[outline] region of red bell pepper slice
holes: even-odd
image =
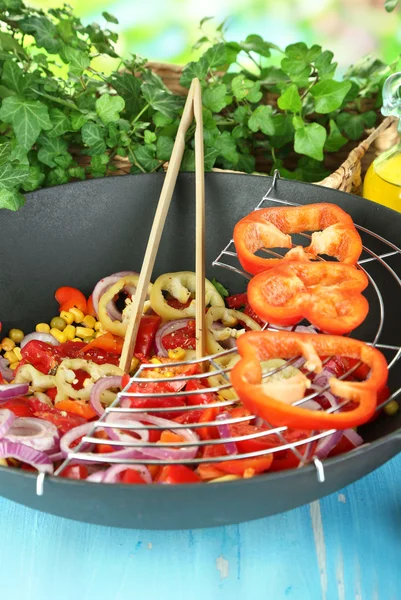
[[[55,297],[60,306],[58,311],[68,311],[72,308],[75,307],[82,311],[85,314],[87,314],[87,303],[86,298],[82,292],[76,288],[68,286],[62,286],[56,290]]]
[[[368,278],[364,272],[351,265],[331,262],[289,262],[281,264],[252,278],[248,285],[248,296],[251,307],[264,321],[278,325],[289,326],[297,324],[304,318],[325,333],[340,335],[348,333],[360,325],[367,316],[369,309],[368,301],[361,293],[368,285]]]
[[[378,391],[386,385],[388,374],[386,359],[377,349],[357,340],[343,337],[317,334],[308,334],[288,332],[259,331],[246,333],[238,338],[237,344],[241,359],[233,368],[231,375],[231,382],[239,397],[247,408],[275,426],[285,425],[292,428],[305,430],[346,429],[360,425],[368,421],[375,412]],[[275,358],[289,359],[301,356],[305,357],[309,368],[318,372],[322,369],[319,357],[334,355],[357,359],[370,367],[370,376],[365,382],[342,381],[334,377],[329,380],[331,391],[337,396],[354,402],[356,406],[352,410],[332,413],[310,410],[299,405],[286,404],[286,388],[288,380],[282,381],[282,400],[277,399],[277,385],[273,396],[269,395],[268,381],[262,379],[262,370],[260,362]]]
[[[94,339],[82,348],[81,352],[85,353],[94,348],[98,349],[103,350],[108,353],[120,355],[121,354],[124,342],[124,339],[109,332],[105,333],[105,334]]]
[[[189,468],[183,465],[167,465],[162,468],[159,474],[156,479],[157,483],[164,484],[181,484],[198,483],[201,481],[200,476]]]
[[[93,409],[90,404],[79,400],[67,399],[68,400],[63,400],[57,403],[56,406],[58,410],[78,415],[88,421],[98,416],[97,414]]]
[[[206,463],[206,465],[211,466],[225,473],[243,476],[246,474],[246,471],[251,470],[255,473],[261,473],[270,469],[273,461],[273,453],[258,457],[233,460],[223,460],[222,462]],[[212,444],[205,447],[203,455],[204,458],[221,457],[228,456],[223,444]]]
[[[67,465],[61,472],[59,475],[61,477],[78,480],[86,480],[89,474],[88,468],[84,465]]]
[[[134,354],[142,354],[148,357],[151,355],[157,330],[159,329],[161,321],[161,317],[157,315],[144,315],[141,319],[138,331],[135,347]]]
[[[341,262],[349,264],[356,264],[362,251],[362,242],[350,216],[337,205],[325,203],[318,203],[309,205],[296,207],[274,207],[256,210],[238,222],[234,230],[234,241],[241,265],[249,273],[256,274],[279,264],[284,260],[308,260],[322,254],[337,258]],[[292,248],[291,234],[303,232],[313,232],[311,242],[308,248],[297,247],[292,249],[284,258],[262,258],[254,254],[262,248]]]

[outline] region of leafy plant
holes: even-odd
[[[81,179],[111,175],[115,172],[114,157],[127,157],[133,174],[158,171],[170,157],[184,101],[167,89],[161,79],[147,68],[145,60],[135,55],[122,59],[114,51],[118,36],[110,27],[117,19],[104,12],[105,25],[83,25],[68,5],[46,11],[26,7],[21,0],[0,0],[0,208],[18,210],[24,203],[24,192]],[[208,45],[199,60],[185,66],[180,83],[188,88],[193,77],[199,77],[203,87],[205,156],[206,170],[215,166],[249,172],[255,171],[255,155],[262,154],[271,168],[279,168],[284,176],[313,181],[325,176],[324,157],[326,153],[335,152],[349,140],[360,139],[366,127],[374,126],[376,112],[363,107],[363,99],[376,97],[391,67],[371,58],[351,68],[342,82],[333,80],[336,67],[332,53],[317,46],[307,47],[304,43],[292,44],[283,50],[255,35],[250,35],[241,43],[225,41],[226,26],[223,22],[212,37],[205,33],[197,45]],[[101,55],[107,55],[117,60],[117,69],[107,76],[95,68],[95,59]],[[194,170],[193,126],[188,132],[182,170]],[[276,104],[267,101],[268,93],[278,99]],[[290,171],[291,156],[297,157]]]

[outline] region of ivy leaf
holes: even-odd
[[[51,108],[49,112],[51,123],[52,121],[53,128],[46,133],[50,137],[58,137],[71,130],[71,126],[70,121],[68,117],[64,112],[57,108]]]
[[[1,165],[10,160],[11,148],[11,143],[7,142],[0,145],[0,165]]]
[[[7,209],[13,211],[18,211],[25,203],[25,199],[20,193],[15,190],[5,189],[7,188],[0,188],[0,209]]]
[[[347,81],[339,82],[332,80],[325,80],[317,83],[310,91],[311,95],[315,98],[315,111],[321,114],[327,114],[336,110],[341,106],[345,98],[351,87],[351,83]]]
[[[293,140],[294,136],[294,128],[291,115],[277,114],[273,116],[274,134],[270,139],[271,143],[274,148],[281,148]]]
[[[128,116],[132,117],[138,114],[145,104],[144,100],[141,96],[141,83],[140,79],[129,73],[114,73],[110,80],[110,82],[119,95],[123,97],[125,101],[125,109]]]
[[[271,49],[280,50],[279,47],[274,44],[265,41],[261,36],[254,34],[249,34],[244,42],[240,43],[242,49],[248,52],[252,51],[262,56],[267,57],[271,56]]]
[[[97,124],[88,122],[82,128],[81,133],[82,137],[82,141],[90,148],[91,155],[102,154],[106,149],[106,145],[104,137],[104,129]]]
[[[201,83],[204,82],[207,75],[209,66],[206,58],[203,55],[198,62],[191,62],[186,65],[182,72],[180,79],[180,85],[184,87],[189,88],[193,79],[198,78]]]
[[[88,68],[90,64],[90,60],[89,55],[85,52],[79,50],[70,46],[65,46],[63,50],[63,56],[66,62],[69,66],[69,72],[79,77],[81,76],[84,71]]]
[[[23,31],[34,36],[38,47],[43,47],[48,53],[55,54],[60,50],[61,46],[60,40],[56,38],[57,34],[56,26],[45,16],[32,16],[24,18],[20,23],[20,26]]]
[[[240,153],[239,156],[238,161],[236,166],[239,171],[243,171],[247,173],[253,173],[255,170],[255,157],[250,154],[244,154]]]
[[[146,130],[144,134],[144,140],[145,144],[151,144],[156,141],[157,137],[155,133],[148,130]]]
[[[22,166],[13,167],[8,163],[0,165],[0,188],[4,188],[11,189],[19,186],[28,176],[29,172],[28,167]]]
[[[387,12],[391,12],[397,7],[398,3],[399,0],[385,0],[385,4],[384,5]]]
[[[107,166],[109,162],[109,155],[105,154],[98,155],[92,156],[90,170],[93,177],[101,177],[105,176],[107,170]]]
[[[77,131],[81,129],[83,126],[88,120],[88,115],[86,115],[80,112],[75,111],[71,113],[70,118],[71,124],[71,128],[73,131]]]
[[[120,112],[124,109],[125,105],[124,99],[120,96],[111,96],[104,93],[101,97],[96,100],[96,111],[102,122],[106,125],[109,123],[118,121],[120,116]]]
[[[102,15],[106,21],[115,24],[119,24],[119,22],[117,18],[109,13],[105,11],[101,13],[103,14]]]
[[[329,175],[329,171],[326,170],[320,161],[317,161],[306,156],[304,156],[299,159],[295,173],[296,174],[296,178],[306,182],[314,182],[322,180]]]
[[[348,140],[341,133],[339,128],[334,120],[330,119],[329,123],[330,131],[325,143],[324,148],[325,152],[335,152],[339,150]]]
[[[16,96],[11,96],[4,99],[0,111],[0,119],[13,125],[15,134],[19,143],[26,151],[32,147],[42,130],[50,129],[52,124],[49,118],[48,109],[46,105],[39,101],[25,100]]]
[[[4,32],[0,32],[0,50],[4,51],[4,52],[16,54],[19,58],[23,59],[26,55],[25,51],[20,44],[17,39],[8,33]]]
[[[295,84],[291,84],[281,95],[276,102],[281,110],[288,110],[294,113],[299,113],[302,108],[302,102],[298,90],[297,86]]]
[[[174,143],[174,141],[172,138],[165,136],[161,136],[157,138],[156,147],[156,155],[158,160],[165,161],[171,160],[170,159]]]
[[[316,58],[315,63],[315,67],[317,71],[320,80],[329,79],[333,77],[337,67],[337,63],[332,63],[332,58],[333,60],[334,55],[331,51],[325,50]]]
[[[142,93],[146,101],[151,105],[153,109],[160,112],[165,116],[169,118],[174,118],[183,106],[183,100],[181,97],[174,95],[159,88],[154,84],[145,82],[141,87]]]
[[[269,105],[262,105],[257,107],[248,121],[248,125],[250,129],[254,132],[261,131],[266,135],[274,135],[275,131],[272,116],[272,107]]]
[[[157,112],[152,115],[152,120],[156,126],[157,127],[164,127],[171,124],[173,121],[173,119],[167,117],[161,113]]]
[[[210,48],[204,53],[202,58],[204,58],[207,64],[210,69],[215,69],[219,67],[223,67],[232,63],[236,60],[240,47],[234,43],[219,43],[214,45]]]
[[[217,149],[214,147],[206,147],[204,153],[204,157],[205,171],[209,171],[213,168],[219,153]]]
[[[227,105],[227,101],[226,97],[227,93],[227,88],[225,84],[219,84],[212,87],[206,89],[203,94],[203,105],[207,108],[213,112],[219,112]]]
[[[260,91],[260,82],[255,82],[251,80],[246,78],[242,75],[237,75],[239,76],[234,77],[231,83],[231,88],[234,95],[238,101],[240,101],[246,98],[249,102],[258,102],[262,98],[262,94]]]
[[[45,175],[37,164],[29,167],[29,172],[28,176],[22,183],[22,187],[25,192],[30,192],[35,190],[39,188],[44,181]]]
[[[366,126],[366,127],[370,128],[374,126],[376,124],[377,116],[375,111],[371,110],[364,113],[361,113],[361,116]]]
[[[244,124],[247,120],[249,115],[249,111],[247,107],[245,106],[240,106],[234,111],[233,115],[234,121],[240,124]]]
[[[134,150],[137,161],[141,164],[145,171],[150,172],[158,168],[161,164],[159,160],[155,159],[155,152],[151,147],[147,146],[142,146],[138,145],[134,146]]]
[[[230,162],[235,164],[238,159],[238,153],[236,149],[236,143],[229,131],[224,131],[215,141],[215,147],[219,155],[223,157]]]
[[[67,173],[64,169],[59,166],[56,167],[56,168],[51,171],[50,172],[47,177],[47,185],[52,186],[60,185],[68,182],[68,177]]]
[[[192,172],[195,171],[195,152],[191,149],[186,149],[184,153],[183,159],[181,165],[181,171],[188,171]]]
[[[85,169],[82,167],[77,166],[73,166],[68,169],[68,173],[73,179],[84,180],[86,179]]]
[[[336,119],[338,125],[341,131],[351,140],[358,140],[362,135],[365,129],[365,124],[364,120],[360,114],[352,115],[348,113],[340,113]]]
[[[299,127],[299,123],[295,126],[296,132],[295,130],[294,150],[299,154],[303,154],[319,161],[323,160],[323,148],[327,137],[327,133],[324,127],[316,122]]]
[[[15,61],[9,59],[4,62],[2,76],[2,81],[6,87],[12,90],[18,94],[23,95],[26,87],[22,70]]]

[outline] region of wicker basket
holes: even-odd
[[[376,128],[366,132],[366,138],[356,146],[352,141],[348,143],[336,153],[328,153],[325,158],[325,167],[333,173],[317,184],[327,187],[357,194],[361,192],[363,178],[369,166],[377,155],[393,146],[399,141],[396,124],[396,119],[389,117],[382,119],[380,115],[380,124]],[[148,62],[147,66],[160,76],[170,91],[181,96],[187,95],[188,90],[180,85],[179,81],[184,67],[181,66],[157,62]],[[132,165],[127,158],[116,156],[113,160],[113,174],[118,175],[128,174]],[[263,155],[255,155],[256,171],[262,175],[270,172],[271,166]],[[264,101],[269,104],[276,104],[277,95],[267,93]],[[90,160],[88,156],[78,156],[79,162],[83,165]],[[219,172],[223,171],[217,168],[212,171]],[[373,107],[366,105],[366,111]],[[167,168],[167,163],[163,166]]]

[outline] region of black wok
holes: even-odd
[[[154,174],[93,180],[46,189],[30,194],[26,206],[18,213],[0,211],[0,317],[5,331],[16,325],[28,333],[37,322],[49,320],[57,311],[52,292],[61,285],[73,285],[88,293],[102,276],[126,269],[139,270],[163,180],[163,174]],[[401,449],[401,413],[392,418],[383,415],[363,430],[363,437],[371,443],[352,452],[324,462],[325,482],[319,483],[314,465],[296,470],[259,476],[253,479],[214,484],[171,486],[136,486],[96,484],[46,476],[43,496],[36,496],[36,474],[0,467],[0,495],[38,510],[81,521],[119,527],[151,529],[180,529],[224,525],[263,517],[299,506],[331,493],[365,475],[391,458]],[[206,174],[207,218],[207,277],[215,276],[234,292],[245,291],[245,280],[227,270],[210,266],[231,237],[234,224],[258,203],[271,184],[271,178],[226,174]],[[303,204],[322,201],[336,203],[350,213],[356,223],[399,245],[401,241],[401,215],[361,198],[320,187],[280,179],[272,196]],[[181,174],[178,181],[157,260],[154,277],[166,271],[194,270],[194,175]],[[394,278],[378,260],[366,263],[366,269],[374,277],[382,294],[385,313],[380,343],[400,347],[400,289]],[[368,294],[371,305],[370,317],[354,336],[371,342],[380,323],[380,304],[371,285]],[[391,251],[383,242],[363,233],[363,239],[378,254]],[[390,384],[393,391],[401,387],[401,369],[396,365],[391,371]],[[386,258],[388,264],[401,276],[401,255]],[[394,358],[394,351],[389,351],[387,358]]]

